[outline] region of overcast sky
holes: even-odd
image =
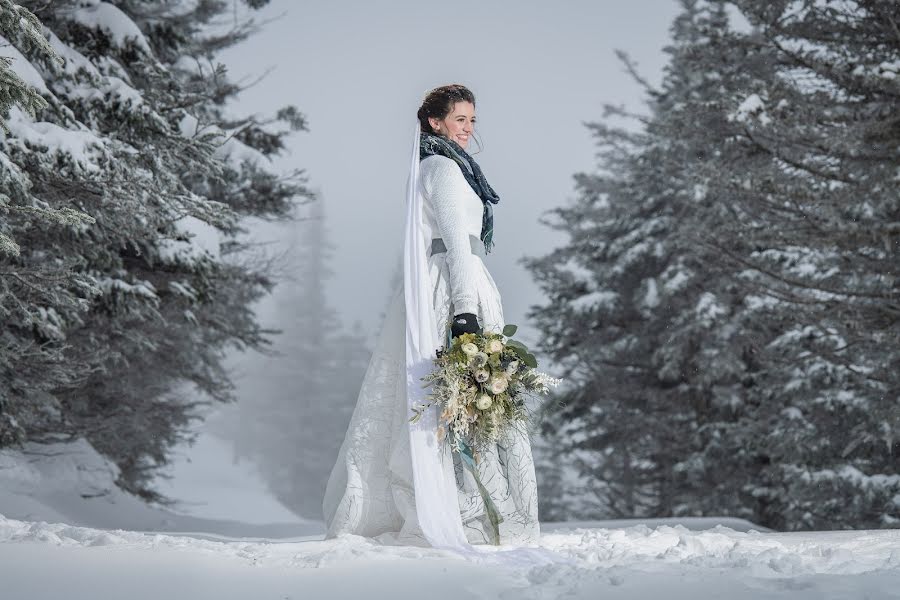
[[[274,0],[256,19],[278,18],[264,26],[264,31],[222,56],[234,80],[249,80],[271,69],[269,76],[243,94],[237,111],[269,113],[286,104],[296,104],[310,121],[310,131],[292,136],[290,154],[276,162],[280,169],[305,168],[325,207],[330,238],[336,247],[331,266],[335,273],[327,292],[347,324],[359,320],[366,335],[374,335],[402,245],[406,177],[417,108],[428,89],[448,83],[463,83],[476,93],[477,132],[486,146],[475,158],[502,200],[494,208],[496,244],[486,263],[502,295],[506,321],[523,327],[522,341],[531,342],[536,334],[523,317],[530,304],[546,302],[518,258],[543,255],[564,239],[537,221],[545,210],[565,203],[573,194],[573,173],[593,170],[595,149],[583,121],[599,120],[604,103],[624,104],[633,111],[644,111],[642,93],[613,53],[618,48],[630,54],[645,77],[655,84],[661,77],[670,24],[678,9],[675,0],[461,1],[324,1]]]

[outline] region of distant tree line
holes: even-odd
[[[235,442],[235,459],[248,459],[257,465],[273,496],[298,515],[315,520],[322,520],[322,502],[327,481],[345,435],[371,354],[360,323],[349,329],[344,327],[326,292],[326,286],[333,273],[328,264],[334,247],[328,236],[324,200],[320,199],[304,210],[302,220],[291,224],[291,232],[283,237],[291,244],[287,252],[291,269],[279,284],[270,313],[281,332],[274,356],[258,354],[242,364],[247,374],[238,409],[222,415],[224,421],[218,426],[225,436]]]
[[[5,131],[0,147],[0,446],[83,437],[120,467],[119,486],[150,499],[159,498],[148,485],[174,444],[184,439],[200,404],[233,400],[233,385],[222,364],[226,349],[264,349],[269,335],[258,323],[251,305],[275,285],[263,262],[248,259],[243,218],[286,219],[298,202],[312,199],[302,171],[276,174],[266,159],[282,151],[286,134],[306,128],[305,117],[290,105],[269,119],[232,116],[225,105],[243,91],[216,61],[217,54],[256,32],[254,21],[231,19],[232,3],[221,0],[22,1],[0,0],[0,33],[5,38],[0,57],[0,108]],[[249,9],[261,8],[268,0],[244,0]]]
[[[551,211],[546,224],[567,234],[568,242],[545,256],[523,258],[548,300],[529,311],[542,333],[542,350],[563,366],[569,384],[543,406],[542,519],[724,515],[744,517],[777,530],[900,527],[900,4],[891,0],[683,0],[666,51],[670,58],[659,88],[645,82],[624,54],[623,62],[645,89],[649,112],[639,116],[609,105],[601,121],[588,124],[600,152],[596,172],[576,174],[576,200]]]

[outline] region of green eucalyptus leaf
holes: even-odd
[[[513,324],[507,324],[503,327],[502,334],[507,337],[511,337],[517,330],[517,326]]]
[[[515,353],[518,358],[524,362],[524,358],[528,353],[526,349],[514,346],[510,346],[510,349]]]
[[[505,346],[512,348],[527,351],[527,347],[522,343],[516,340],[508,340]]]
[[[512,348],[521,356],[531,354],[530,350],[523,344],[517,342]]]
[[[537,368],[537,362],[536,358],[533,354],[527,353],[526,354],[523,359],[523,362],[528,366],[532,368]]]

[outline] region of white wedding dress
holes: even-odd
[[[323,508],[329,539],[345,532],[370,537],[389,543],[428,545],[417,518],[409,433],[405,354],[405,310],[403,286],[394,292],[370,361],[346,435],[326,487]],[[428,277],[438,329],[437,339],[446,339],[451,316],[467,312],[476,314],[483,330],[501,331],[504,323],[500,293],[482,258],[483,244],[474,253],[468,237],[480,235],[483,203],[469,185],[456,162],[443,156],[428,156],[419,163],[419,190],[424,200],[423,215],[432,237],[442,237],[447,250],[427,257]],[[500,524],[501,545],[535,543],[539,538],[536,479],[528,433],[512,427],[501,442],[481,454],[478,472],[503,520]],[[466,539],[472,544],[489,544],[488,523],[483,502],[471,473],[463,469],[458,455],[445,442],[443,451],[453,456],[441,463],[449,482],[455,480],[461,520]]]

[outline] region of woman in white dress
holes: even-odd
[[[417,134],[409,181],[404,284],[394,293],[365,375],[353,415],[326,488],[323,507],[328,537],[350,533],[379,539],[383,542],[439,545],[484,544],[490,541],[490,526],[483,501],[474,480],[447,443],[436,442],[432,432],[434,420],[424,421],[423,430],[412,432],[410,407],[422,384],[416,380],[431,368],[410,359],[417,334],[427,349],[436,349],[455,335],[482,330],[501,331],[504,323],[500,293],[483,260],[493,243],[493,207],[499,200],[478,166],[465,150],[475,130],[475,96],[463,85],[447,85],[429,91],[418,112]],[[477,470],[501,517],[500,544],[526,544],[538,541],[537,490],[533,460],[527,432],[512,427],[505,437],[481,454]],[[434,358],[434,351],[422,353],[423,358]],[[415,312],[422,306],[428,307],[427,313]]]

